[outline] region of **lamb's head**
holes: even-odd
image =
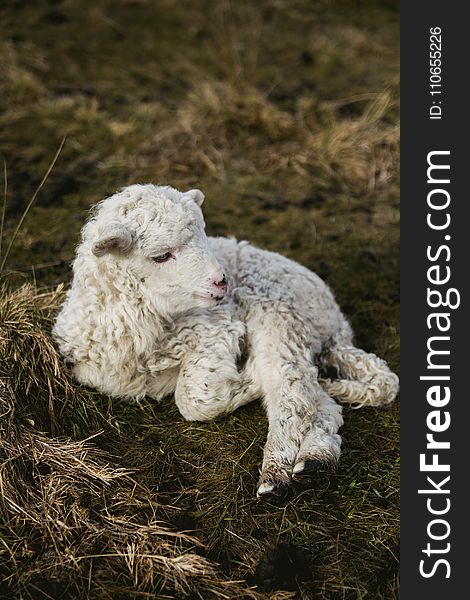
[[[194,308],[214,305],[228,293],[228,287],[223,269],[212,254],[204,231],[205,225],[201,209],[204,196],[200,190],[195,189],[182,193],[168,186],[132,185],[98,204],[91,219],[83,228],[83,242],[81,250],[99,264],[101,272],[108,270],[112,277],[125,280],[129,275],[143,292],[143,298],[160,313],[168,316]]]

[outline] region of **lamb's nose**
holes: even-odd
[[[215,280],[212,282],[214,286],[218,288],[221,291],[225,293],[228,291],[228,285],[225,274],[224,274],[221,280],[217,281]]]

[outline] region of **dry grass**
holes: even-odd
[[[208,174],[227,182],[227,170],[237,169],[247,174],[269,172],[271,176],[282,177],[294,173],[300,178],[320,187],[327,181],[329,185],[336,185],[345,192],[356,195],[365,189],[383,189],[391,180],[397,169],[399,130],[397,123],[385,123],[382,118],[397,106],[387,91],[369,98],[365,108],[359,117],[339,120],[332,107],[325,105],[319,115],[318,108],[300,100],[295,114],[277,107],[256,89],[245,84],[236,86],[226,82],[204,82],[191,91],[177,112],[174,126],[169,127],[158,133],[150,143],[143,148],[142,154],[153,163],[164,180],[175,172],[183,176],[190,173]]]

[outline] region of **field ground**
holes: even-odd
[[[298,488],[296,497],[282,504],[254,498],[266,427],[262,406],[253,404],[220,421],[207,424],[184,423],[172,404],[132,406],[75,386],[58,359],[47,333],[64,291],[50,291],[71,278],[70,265],[80,228],[92,203],[132,182],[168,183],[179,188],[200,187],[206,194],[205,211],[209,234],[233,235],[292,257],[318,273],[330,284],[354,327],[359,345],[384,357],[396,372],[399,366],[398,5],[392,0],[262,0],[258,2],[219,0],[48,0],[31,3],[7,0],[0,6],[0,153],[7,175],[5,228],[0,256],[5,256],[16,226],[65,135],[65,146],[15,238],[1,274],[0,339],[0,596],[7,598],[292,598],[341,600],[398,598],[399,472],[399,408],[345,410],[343,455],[336,472]]]

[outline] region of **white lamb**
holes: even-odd
[[[52,331],[60,350],[80,382],[107,394],[139,400],[147,396],[159,400],[172,393],[183,418],[202,422],[224,415],[258,398],[262,397],[270,425],[258,487],[258,495],[284,495],[294,477],[311,473],[339,459],[341,439],[337,432],[343,423],[341,408],[331,397],[355,406],[390,404],[398,392],[398,379],[381,359],[353,346],[351,328],[328,287],[317,275],[289,259],[231,238],[207,238],[201,207],[205,195],[197,189],[182,193],[168,186],[133,185],[99,203],[82,231],[82,241],[77,250],[72,285]],[[338,380],[319,380],[319,366],[335,367]]]

